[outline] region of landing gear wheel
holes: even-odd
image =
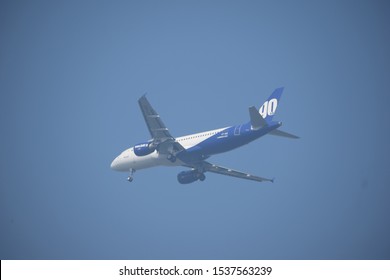
[[[170,154],[167,156],[167,159],[173,163],[176,161],[176,157],[174,155]]]
[[[203,173],[199,175],[199,179],[200,181],[204,181],[206,178],[204,174]]]
[[[130,182],[134,181],[133,180],[133,177],[130,177],[130,176],[126,179]]]

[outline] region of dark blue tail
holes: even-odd
[[[260,108],[259,111],[260,114],[266,122],[267,124],[271,124],[272,122],[273,117],[275,113],[281,97],[284,88],[280,86],[280,88],[275,89],[273,93],[270,96],[263,104]]]

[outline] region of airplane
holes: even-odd
[[[180,172],[177,176],[178,182],[182,184],[188,184],[199,180],[204,181],[206,172],[216,173],[259,182],[272,182],[275,180],[252,175],[247,173],[216,165],[206,161],[210,156],[226,152],[247,144],[267,134],[295,139],[299,137],[278,129],[283,123],[274,121],[273,118],[279,103],[284,88],[282,87],[276,89],[258,110],[253,106],[249,108],[249,113],[250,121],[243,124],[221,128],[175,138],[172,136],[159,115],[150,104],[144,94],[138,101],[141,110],[152,139],[138,144],[124,151],[111,162],[111,169],[124,172],[129,172],[128,181],[132,183],[134,172],[143,169],[158,166],[183,166],[191,169]]]

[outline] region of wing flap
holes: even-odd
[[[273,179],[269,179],[253,175],[243,172],[224,167],[209,163],[210,162],[204,162],[202,167],[204,171],[208,171],[214,173],[230,176],[239,178],[261,182],[266,181],[273,182],[274,180]]]

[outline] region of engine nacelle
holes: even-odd
[[[134,151],[135,155],[140,156],[145,156],[152,153],[156,150],[156,147],[152,144],[154,143],[148,142],[144,142],[146,143],[141,143],[134,146]]]
[[[197,181],[198,179],[202,181],[205,180],[205,176],[204,174],[199,172],[196,170],[191,170],[187,171],[183,171],[178,174],[177,178],[180,184],[188,184]]]

